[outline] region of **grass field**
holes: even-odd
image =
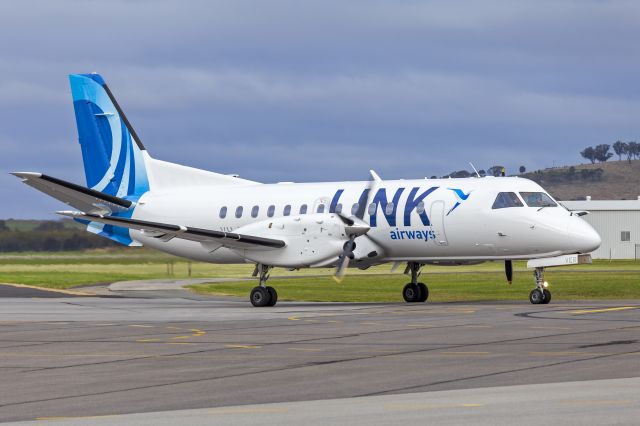
[[[192,278],[248,278],[253,270],[253,265],[217,265],[188,261],[145,249],[105,249],[88,252],[44,253],[12,253],[0,255],[0,282],[22,284],[61,289],[67,289],[79,286],[128,280],[163,278],[189,278],[189,266]],[[408,279],[402,272],[402,267],[395,273],[390,273],[390,265],[383,265],[363,271],[352,269],[340,285],[331,279],[332,269],[308,269],[297,271],[274,269],[269,284],[277,288],[280,300],[339,301],[401,301],[401,289]],[[526,269],[524,262],[515,262],[515,281],[510,287],[505,282],[502,262],[489,262],[478,265],[459,267],[426,266],[421,280],[430,286],[430,300],[438,301],[477,300],[521,300],[526,297],[533,286],[532,272]],[[595,261],[593,265],[582,265],[548,270],[546,276],[555,300],[603,298],[616,299],[640,299],[640,262],[626,261]],[[246,297],[256,282],[232,282],[220,284],[206,284],[191,286],[192,290],[201,293],[232,295]]]

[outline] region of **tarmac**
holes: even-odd
[[[636,424],[640,414],[640,301],[554,302],[548,305],[530,305],[528,301],[484,303],[369,304],[280,302],[275,308],[252,308],[246,299],[202,297],[184,291],[181,283],[154,290],[129,284],[117,290],[82,289],[108,297],[61,294],[48,298],[33,289],[0,287],[0,422],[36,420],[58,424],[202,424],[216,422],[223,424],[374,424],[435,422],[439,424],[506,424],[561,423]]]

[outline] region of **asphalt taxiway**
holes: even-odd
[[[124,423],[159,424],[180,414],[194,423],[205,422],[277,424],[327,419],[344,423],[382,423],[392,415],[409,422],[431,418],[446,423],[488,419],[493,424],[512,424],[515,416],[528,416],[538,411],[546,423],[556,415],[579,420],[598,408],[611,423],[635,423],[640,415],[640,301],[564,302],[533,306],[527,302],[420,304],[279,303],[276,308],[252,308],[246,300],[193,297],[179,290],[121,293],[116,297],[0,297],[0,421],[63,419],[71,424],[107,421],[110,416],[140,412],[132,417],[116,418]]]

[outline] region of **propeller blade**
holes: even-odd
[[[349,264],[350,259],[353,257],[353,251],[355,248],[355,241],[356,235],[352,234],[349,240],[345,243],[343,252],[340,256],[338,265],[337,265],[335,274],[334,275],[334,280],[339,283],[341,282],[345,275]]]
[[[513,278],[513,268],[512,261],[510,260],[506,260],[505,263],[505,271],[507,280],[510,286],[512,284]]]
[[[358,200],[358,208],[355,214],[355,218],[348,218],[338,214],[339,217],[345,225],[345,230],[349,235],[349,241],[345,243],[344,250],[341,256],[333,277],[336,282],[341,282],[345,275],[349,264],[350,259],[354,257],[353,251],[355,248],[355,238],[368,232],[370,228],[368,224],[364,221],[364,216],[367,211],[371,194],[374,192],[376,184],[383,181],[375,171],[370,170],[370,178],[365,189]]]
[[[341,257],[341,261],[337,267],[333,278],[336,282],[341,283],[343,279],[346,274],[346,271],[348,267],[350,258],[349,256],[343,254]]]

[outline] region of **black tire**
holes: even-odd
[[[538,289],[535,289],[530,292],[529,299],[532,304],[539,304],[543,303],[544,299],[544,297],[543,292]]]
[[[545,289],[544,288],[543,293],[544,299],[542,303],[545,304],[546,304],[550,303],[551,299],[551,293],[549,290]]]
[[[419,301],[421,294],[419,286],[416,284],[410,283],[404,286],[402,294],[404,299],[407,303],[414,303]]]
[[[277,302],[278,298],[278,296],[277,292],[273,287],[267,286],[266,288],[270,296],[270,300],[267,306],[275,306]]]
[[[254,307],[261,307],[268,306],[271,297],[269,293],[266,288],[258,286],[253,288],[250,294],[250,301]]]
[[[429,296],[429,292],[428,288],[425,284],[421,283],[418,283],[417,286],[419,287],[420,293],[420,297],[418,301],[421,302],[426,302]]]

